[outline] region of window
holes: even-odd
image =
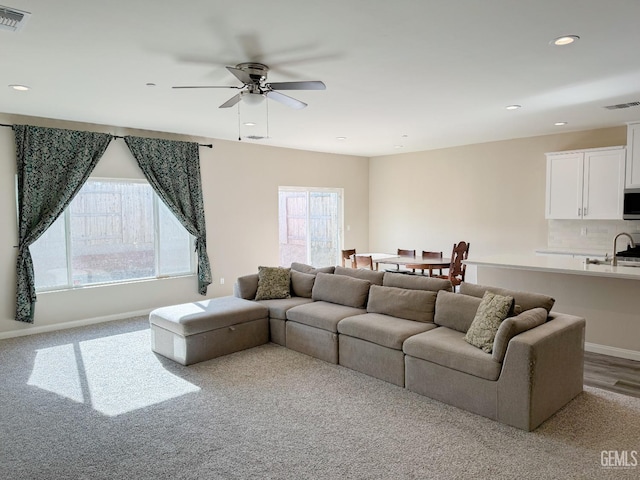
[[[191,274],[195,272],[193,238],[157,196],[149,184],[141,181],[90,179],[85,184],[66,210],[55,222],[30,248],[34,264],[36,291],[42,291],[151,278]]]
[[[307,263],[318,267],[338,264],[342,242],[342,189],[319,189],[288,187],[279,187],[279,222],[280,266],[287,266],[294,262]]]

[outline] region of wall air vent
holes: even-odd
[[[636,101],[632,102],[607,106],[603,107],[610,110],[623,109],[638,106],[640,105],[640,101]]]
[[[6,30],[14,32],[20,31],[31,14],[27,12],[0,5],[0,30]]]

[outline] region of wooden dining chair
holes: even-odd
[[[397,249],[397,255],[400,256],[404,256],[415,257],[416,255],[416,250],[402,249]],[[416,269],[411,269],[401,268],[399,264],[398,266],[397,264],[395,272],[399,272],[406,273],[410,272],[414,273]],[[393,271],[395,270],[390,270]]]
[[[427,251],[422,250],[422,257],[425,258],[435,258],[435,259],[444,257],[443,256],[443,252]],[[438,275],[442,275],[442,267],[441,269],[440,267]],[[422,275],[424,275],[424,269],[421,270]]]
[[[370,269],[374,271],[374,266],[372,256],[368,255],[354,255],[354,268]]]
[[[347,263],[349,264],[351,268],[355,268],[355,263],[353,257],[356,253],[356,249],[346,249],[341,251],[342,257],[342,267],[345,267]]]
[[[462,262],[468,258],[470,243],[462,241],[455,245],[454,243],[451,257],[451,261],[447,275],[438,275],[435,277],[449,279],[454,287],[454,289],[460,285],[465,280],[466,266]]]

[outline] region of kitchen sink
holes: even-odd
[[[607,265],[611,266],[611,260],[595,259],[585,258],[585,264],[590,265],[588,264],[599,265]],[[640,267],[640,261],[618,260],[617,265],[627,267]]]

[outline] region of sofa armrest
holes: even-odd
[[[255,299],[258,287],[258,281],[259,277],[257,273],[239,277],[234,284],[233,292],[235,297],[251,300]]]
[[[503,364],[501,375],[498,381],[498,399],[497,410],[498,420],[528,430],[533,430],[583,390],[584,348],[586,323],[584,318],[555,312],[550,314],[547,322],[513,337],[509,342]]]

